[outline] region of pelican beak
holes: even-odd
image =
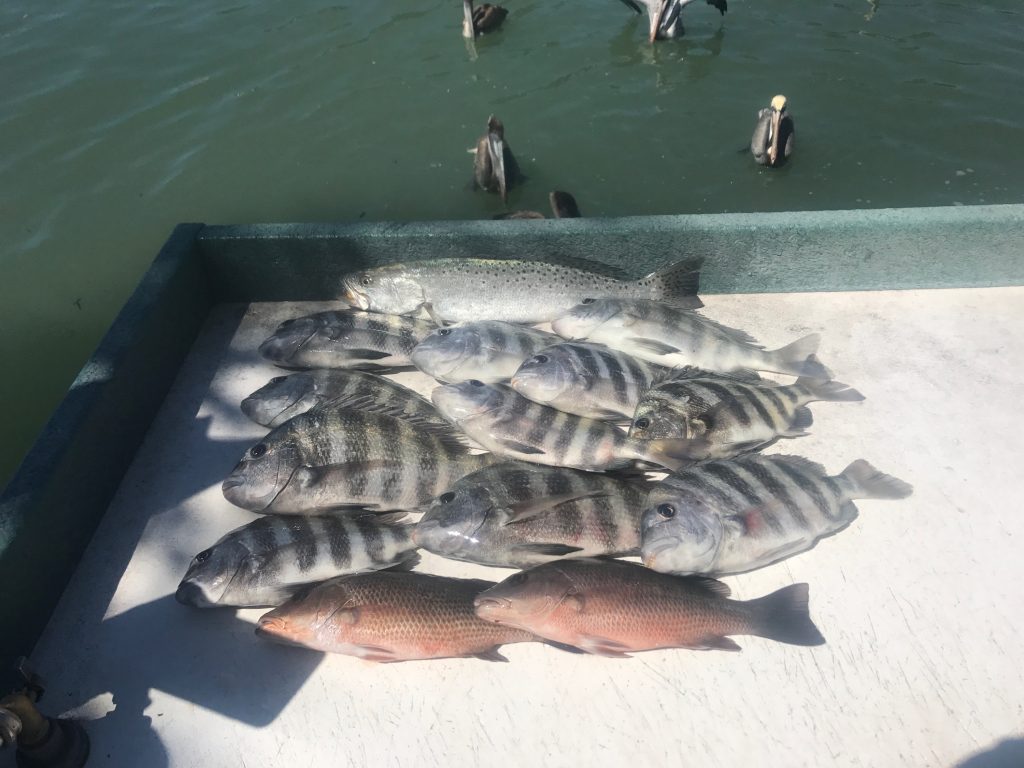
[[[660,0],[657,12],[651,15],[650,19],[649,42],[652,43],[655,41],[659,29],[663,23],[670,4],[672,0]]]
[[[496,131],[489,131],[487,139],[487,145],[492,167],[497,178],[500,192],[503,202],[507,202],[507,185],[506,172],[504,162],[504,144],[503,139]]]
[[[781,110],[773,108],[771,117],[769,135],[769,146],[767,152],[769,163],[774,166],[778,157],[779,145],[779,132],[782,116]]]
[[[464,17],[463,26],[463,36],[468,39],[475,39],[475,29],[472,16],[473,9],[471,0],[463,0]]]

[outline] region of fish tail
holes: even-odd
[[[700,268],[704,262],[703,258],[694,258],[677,262],[667,267],[649,274],[639,281],[639,286],[652,298],[670,302],[683,308],[696,309],[704,306],[702,301],[697,297],[700,281]]]
[[[801,338],[779,349],[771,351],[765,353],[775,370],[779,372],[817,380],[826,381],[832,378],[831,372],[814,356],[820,343],[820,335],[815,333]]]
[[[813,646],[825,644],[825,639],[810,618],[808,606],[809,588],[807,583],[795,583],[759,599],[751,600],[747,604],[752,616],[752,634],[785,643],[803,646]]]
[[[894,477],[881,472],[876,469],[867,461],[860,459],[853,462],[841,473],[840,478],[846,482],[850,488],[849,494],[854,498],[901,499],[910,496],[914,490],[911,485]]]
[[[822,401],[847,402],[862,401],[866,398],[858,391],[841,382],[833,380],[824,380],[808,376],[802,376],[796,381],[796,386],[802,386],[812,396],[817,400]],[[816,360],[815,356],[811,355],[807,360]]]

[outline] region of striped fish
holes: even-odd
[[[863,460],[854,461],[840,475],[830,477],[822,466],[801,457],[781,455],[753,455],[730,460],[711,461],[694,466],[656,485],[649,494],[641,521],[643,563],[658,571],[681,574],[730,574],[753,570],[814,547],[815,542],[848,526],[859,514],[851,500],[860,498],[897,499],[911,495],[911,485],[880,472]]]
[[[264,358],[282,367],[291,368],[356,368],[371,369],[410,366],[412,349],[436,327],[430,322],[404,317],[351,310],[353,311],[327,311],[284,321],[271,336],[260,345],[259,351]]]
[[[441,556],[492,566],[523,568],[565,557],[622,556],[639,554],[639,514],[648,489],[646,483],[564,468],[533,465],[520,462],[504,462],[467,475],[434,500],[413,533],[416,544]]]
[[[293,417],[326,403],[379,412],[419,423],[447,424],[430,402],[412,390],[387,378],[366,372],[353,370],[317,370],[276,377],[241,402],[241,409],[251,420],[268,427],[276,427]]]
[[[357,507],[375,510],[412,509],[438,495],[463,476],[496,460],[492,455],[472,455],[451,426],[427,427],[389,416],[326,405],[295,417],[278,427],[252,446],[222,485],[224,496],[233,504],[257,512],[287,514],[308,514],[345,507]]]
[[[625,432],[608,423],[571,414],[530,401],[510,388],[472,381],[438,387],[432,392],[432,400],[442,414],[482,446],[496,455],[534,463],[596,471],[627,468],[637,461],[650,462],[673,470],[689,462],[681,459],[677,451],[686,448],[686,441],[668,440],[641,441],[628,437]]]
[[[529,399],[571,413],[587,417],[614,421],[631,418],[641,397],[651,386],[669,373],[669,369],[640,360],[622,352],[598,344],[563,342],[546,348],[523,363],[511,379],[511,387]]]
[[[862,401],[864,396],[841,382],[800,378],[792,385],[779,385],[761,380],[755,374],[717,375],[691,369],[654,387],[645,394],[637,406],[629,434],[639,439],[686,438],[691,442],[688,456],[696,460],[726,458],[760,448],[780,437],[797,437],[805,434],[814,419],[806,404],[817,401]]]
[[[731,371],[744,368],[826,379],[832,377],[820,362],[806,359],[817,350],[820,338],[816,333],[806,336],[778,350],[767,351],[745,332],[716,323],[698,312],[651,300],[604,298],[586,301],[552,323],[553,330],[566,339],[596,341],[646,360],[668,367],[692,365],[716,371]]]
[[[193,559],[176,592],[176,600],[197,607],[258,607],[279,605],[304,585],[347,574],[368,572],[403,564],[410,568],[418,559],[410,534],[413,526],[401,523],[406,512],[383,514],[343,514],[303,517],[265,516],[230,532]]]
[[[561,341],[556,335],[520,325],[498,321],[476,321],[435,330],[416,346],[411,355],[412,362],[420,370],[439,381],[453,383],[474,379],[490,383],[507,381],[523,361],[544,347]]]

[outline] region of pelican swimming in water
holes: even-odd
[[[474,182],[476,186],[490,192],[496,192],[501,195],[503,202],[507,202],[508,188],[518,181],[521,175],[516,161],[509,147],[504,140],[504,128],[502,122],[493,115],[488,118],[488,130],[478,141],[475,149],[469,150],[475,153],[474,166]]]
[[[758,118],[751,140],[750,148],[755,160],[758,164],[773,167],[783,164],[792,154],[795,133],[793,119],[788,110],[786,96],[777,94],[772,100],[770,106],[759,111]]]
[[[575,198],[569,192],[553,191],[549,195],[549,200],[554,218],[580,218],[581,214]],[[494,219],[542,219],[546,218],[541,212],[527,210],[522,210],[495,215]]]
[[[509,12],[503,7],[486,3],[474,8],[471,0],[463,0],[464,19],[463,24],[463,37],[473,39],[478,35],[493,31],[501,24]]]
[[[633,9],[637,14],[642,14],[645,7],[649,20],[649,41],[679,37],[683,32],[683,26],[681,20],[681,13],[684,8],[697,0],[620,0],[626,5]],[[727,10],[727,0],[706,0],[707,4],[716,7],[724,17]]]

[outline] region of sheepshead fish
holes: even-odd
[[[447,424],[430,402],[412,390],[385,377],[363,371],[351,370],[315,370],[274,377],[265,385],[242,401],[241,410],[253,421],[271,428],[279,426],[289,419],[327,403],[358,409],[365,409],[407,419],[415,423],[431,423],[441,426]]]
[[[842,383],[803,377],[788,386],[770,382],[729,375],[687,374],[659,384],[644,394],[637,406],[629,434],[640,439],[687,438],[690,445],[687,455],[696,460],[726,458],[758,449],[780,437],[798,437],[804,435],[814,420],[806,404],[817,401],[851,402],[864,400],[864,395]]]
[[[701,259],[683,261],[634,281],[606,266],[594,263],[527,261],[502,259],[446,258],[391,265],[348,275],[343,279],[343,299],[354,307],[375,312],[405,315],[427,310],[434,318],[448,322],[491,320],[533,324],[555,320],[588,296],[642,297],[672,301],[683,307],[695,308],[703,305],[697,297]]]
[[[265,516],[230,532],[194,558],[176,592],[176,599],[181,603],[198,607],[232,606],[237,607],[278,606],[303,586],[341,575],[379,570],[403,564],[409,568],[419,559],[411,539],[412,525],[402,522],[406,512],[381,514],[340,514],[304,517]]]
[[[644,563],[657,571],[681,574],[728,574],[750,571],[812,548],[819,539],[846,528],[859,515],[852,498],[900,499],[912,494],[911,485],[878,471],[864,460],[853,461],[839,476],[830,477],[821,465],[797,456],[774,455],[743,457],[699,464],[657,484],[648,495],[642,521],[642,555]]]
[[[656,382],[666,377],[671,370],[638,359],[603,345],[574,342],[563,342],[545,348],[521,364],[511,380],[511,387],[529,399],[571,413],[591,418],[616,421],[632,418],[641,396]]]
[[[649,485],[596,473],[510,461],[485,468],[464,477],[436,499],[416,527],[413,537],[418,545],[441,556],[492,566],[521,568],[565,557],[620,556],[639,554],[639,516]]]
[[[744,368],[825,379],[832,377],[820,362],[806,359],[817,350],[821,338],[816,333],[806,336],[778,350],[767,351],[745,332],[719,324],[698,313],[656,301],[643,299],[599,298],[581,303],[552,323],[553,330],[566,339],[600,342],[648,361],[669,367],[692,365],[716,371],[731,371]]]
[[[291,368],[354,368],[373,369],[411,366],[410,354],[415,345],[436,327],[430,322],[410,318],[355,311],[328,311],[283,321],[273,334],[260,345],[259,352],[266,359],[282,367]]]
[[[636,461],[649,462],[672,469],[686,465],[688,461],[675,454],[676,448],[685,447],[685,441],[641,441],[631,438],[612,424],[566,413],[531,401],[507,387],[472,381],[438,387],[432,392],[432,400],[439,411],[480,445],[498,455],[534,463],[596,471],[628,468]]]
[[[472,455],[451,427],[429,427],[381,414],[327,405],[296,416],[273,430],[248,450],[222,486],[225,498],[235,505],[257,512],[287,514],[309,514],[348,506],[376,510],[411,509],[430,500],[465,475],[494,461],[493,455]]]
[[[808,615],[808,585],[795,584],[758,599],[747,601],[727,600],[730,590],[724,583],[705,577],[680,577],[661,574],[630,562],[592,559],[558,561],[522,571],[480,594],[475,602],[478,617],[533,633],[540,637],[601,656],[623,657],[631,652],[669,648],[741,650],[729,635],[754,635],[794,645],[815,646],[825,642]]]
[[[497,651],[501,645],[536,640],[530,633],[484,621],[474,614],[474,597],[494,583],[480,580],[449,578],[417,572],[404,573],[381,571],[373,573],[339,577],[319,585],[264,615],[259,621],[257,634],[275,640],[321,651],[352,655],[369,661],[386,662],[457,657],[475,657],[491,661],[508,661]]]
[[[439,381],[453,383],[474,379],[490,383],[507,381],[523,361],[542,348],[561,341],[559,336],[528,327],[499,321],[476,321],[435,330],[416,346],[411,354],[412,363],[420,370]]]

